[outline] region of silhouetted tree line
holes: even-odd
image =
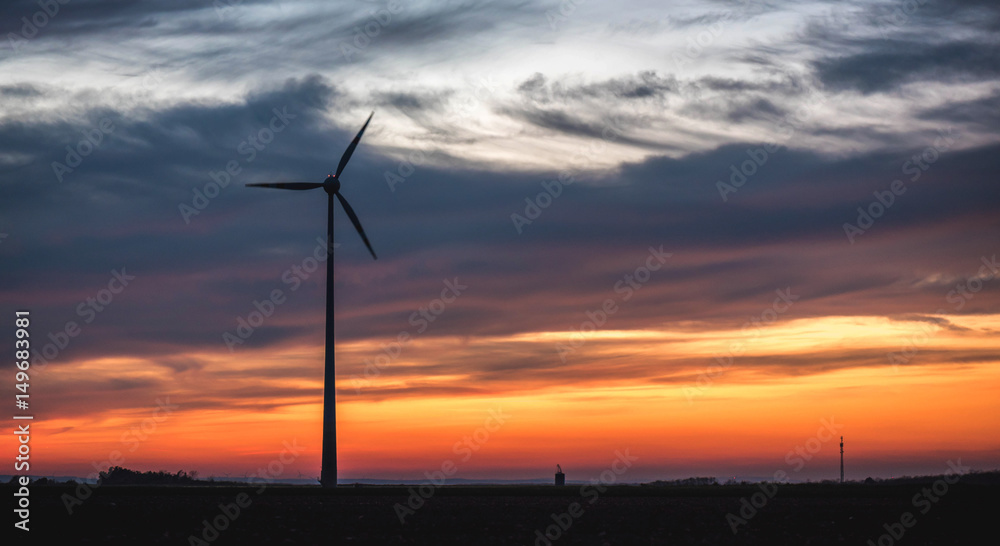
[[[670,480],[658,480],[650,483],[651,486],[694,486],[717,485],[719,481],[714,477],[689,477],[689,478]]]
[[[183,470],[173,473],[162,471],[152,471],[140,472],[119,466],[115,466],[99,473],[99,481],[100,485],[180,485],[193,484],[197,482],[197,472],[193,471],[189,474]]]
[[[863,483],[868,484],[904,485],[923,484],[936,479],[944,478],[944,475],[917,476],[907,476],[888,478],[866,478]],[[965,474],[962,474],[960,479],[962,483],[970,484],[991,485],[1000,485],[1000,471],[996,470],[983,471],[977,470],[973,470]]]

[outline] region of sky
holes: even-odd
[[[116,464],[139,470],[197,471],[202,476],[244,476],[282,457],[281,479],[319,476],[322,428],[326,210],[323,193],[246,189],[244,183],[323,180],[372,110],[375,114],[341,180],[379,258],[373,260],[339,207],[334,216],[339,479],[420,479],[445,467],[466,479],[550,478],[560,463],[570,481],[596,478],[623,453],[635,459],[620,481],[786,474],[793,481],[839,479],[839,436],[844,436],[847,479],[942,473],[954,459],[981,471],[1000,467],[1000,214],[1000,8],[992,1],[443,2],[278,0],[16,1],[0,6],[0,348],[15,353],[15,311],[30,311],[30,408],[12,414],[32,414],[30,474],[83,476]],[[8,400],[18,392],[10,358],[3,388]],[[8,433],[0,443],[13,455],[17,440]]]

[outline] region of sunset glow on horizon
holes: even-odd
[[[1000,424],[995,408],[1000,381],[997,365],[999,316],[943,317],[953,328],[873,317],[831,317],[779,320],[752,331],[695,329],[626,331],[596,330],[556,374],[504,379],[476,389],[474,373],[427,373],[446,360],[474,360],[477,354],[496,352],[548,356],[550,366],[560,361],[556,346],[573,332],[546,332],[477,338],[417,338],[403,345],[398,357],[365,378],[363,363],[381,353],[380,340],[357,340],[339,345],[339,451],[342,479],[418,479],[447,460],[456,462],[458,479],[522,479],[546,477],[556,461],[580,478],[601,472],[600,462],[619,449],[640,457],[629,481],[682,478],[692,475],[763,475],[789,466],[785,457],[830,421],[849,440],[851,477],[879,476],[892,467],[886,461],[933,459],[953,451],[963,453],[965,463],[986,468],[997,452],[995,431]],[[204,476],[242,476],[273,459],[288,443],[303,448],[288,477],[318,476],[322,422],[322,346],[304,345],[257,352],[239,359],[220,353],[191,356],[209,364],[158,395],[151,408],[47,419],[38,438],[38,464],[54,475],[84,475],[119,458],[125,467],[142,469],[195,470]],[[101,359],[64,364],[57,376],[38,374],[39,389],[68,393],[72,387],[103,376],[126,382],[154,378],[167,372],[152,362]],[[837,447],[831,442],[794,479],[835,479]],[[893,366],[886,355],[912,337],[912,363]],[[807,374],[790,369],[797,360],[828,362],[826,369]],[[249,391],[260,393],[259,399],[245,398],[245,408],[224,402]],[[912,472],[935,472],[935,466],[907,463]],[[199,385],[225,384],[208,396]],[[729,355],[733,343],[745,346],[738,354]],[[241,374],[255,379],[226,381]],[[69,406],[83,402],[72,398],[62,402]],[[484,421],[498,414],[504,423]]]

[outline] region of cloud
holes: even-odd
[[[342,215],[338,216],[338,314],[352,317],[338,324],[342,340],[390,338],[411,327],[408,318],[440,293],[442,280],[456,277],[473,287],[433,328],[433,335],[509,334],[560,329],[579,323],[579,315],[613,293],[614,283],[642,263],[648,247],[662,245],[676,257],[617,322],[624,329],[692,320],[723,322],[757,312],[775,288],[794,286],[809,298],[810,313],[904,314],[933,312],[943,298],[932,285],[910,289],[907,301],[885,295],[918,270],[960,276],[990,248],[991,218],[1000,198],[988,173],[996,171],[996,146],[944,153],[855,246],[848,243],[841,228],[902,173],[899,168],[921,149],[843,158],[784,148],[774,153],[729,201],[722,201],[717,187],[762,144],[744,142],[678,158],[651,157],[603,174],[581,173],[582,181],[563,186],[558,197],[519,235],[511,220],[557,176],[550,172],[494,172],[459,166],[423,165],[391,192],[382,174],[397,168],[372,145],[359,148],[345,176],[344,193],[357,210],[381,259],[371,263]],[[28,294],[38,303],[44,331],[56,332],[73,319],[86,331],[58,360],[114,353],[150,356],[179,373],[204,367],[183,357],[191,349],[228,351],[220,338],[274,289],[283,289],[289,300],[237,352],[318,340],[322,333],[322,268],[292,291],[282,274],[311,256],[326,219],[322,194],[242,189],[244,182],[320,177],[330,170],[356,129],[357,120],[338,117],[345,129],[333,127],[327,116],[355,98],[320,77],[310,76],[251,91],[238,104],[184,104],[141,113],[90,111],[78,122],[17,121],[0,125],[0,142],[38,160],[2,173],[10,200],[0,204],[3,215],[31,230],[12,229],[0,252],[12,266],[4,269],[6,303]],[[100,116],[113,114],[117,122],[107,141],[60,185],[50,169]],[[77,307],[108,284],[112,269],[125,267],[138,280],[90,323],[84,324]],[[516,113],[555,133],[598,139],[600,126],[555,109]],[[244,169],[187,224],[179,213],[231,160]],[[269,124],[277,107],[298,117],[251,161],[237,146]],[[853,272],[854,267],[893,258],[893,266]],[[594,94],[571,92],[578,97],[600,96],[616,86],[596,85]],[[415,97],[385,96],[404,105],[428,95],[417,91]],[[912,240],[923,241],[920,255],[904,252]],[[983,298],[962,312],[989,307]],[[948,243],[956,237],[969,241],[959,247]]]
[[[404,91],[402,92],[382,92],[377,95],[377,104],[384,106],[388,106],[399,109],[405,112],[422,112],[426,110],[439,110],[445,101],[451,93],[447,92],[422,92]]]
[[[566,101],[581,101],[587,99],[630,99],[661,98],[678,88],[676,78],[660,76],[656,71],[650,70],[627,76],[589,83],[566,81],[548,81],[542,73],[535,73],[517,86],[517,91],[530,100],[542,103],[555,102],[564,105]]]
[[[24,83],[0,86],[0,95],[15,99],[25,99],[43,96],[44,92],[34,85]]]
[[[580,137],[596,140],[604,139],[609,141],[656,149],[664,149],[664,145],[654,142],[630,137],[622,133],[624,126],[621,119],[595,119],[591,121],[583,120],[578,116],[572,115],[563,109],[552,108],[548,109],[534,108],[505,108],[498,111],[500,113],[528,123],[534,126],[552,131],[561,135]]]
[[[996,79],[1000,74],[1000,50],[994,44],[965,41],[956,41],[930,45],[924,41],[880,40],[873,39],[863,43],[859,53],[824,58],[813,63],[818,77],[827,88],[838,91],[853,90],[866,94],[891,91],[907,83],[930,80],[937,82],[971,82]]]
[[[963,123],[976,126],[983,130],[991,131],[1000,124],[1000,94],[994,94],[975,99],[962,101],[951,101],[939,106],[928,108],[919,114],[920,118],[948,123]]]
[[[968,328],[962,327],[954,324],[946,318],[942,317],[915,315],[904,315],[900,316],[890,317],[892,320],[914,322],[922,322],[935,325],[945,329],[957,332],[967,332],[972,331]]]
[[[758,95],[745,98],[726,98],[722,100],[705,101],[687,106],[683,112],[705,119],[720,119],[735,123],[740,123],[750,120],[762,120],[775,122],[784,116],[789,115],[787,111],[768,99]]]

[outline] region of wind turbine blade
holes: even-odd
[[[354,226],[357,230],[374,259],[378,259],[377,258],[367,237],[362,227],[358,218],[351,207],[343,196],[338,192],[336,194],[352,222]]]
[[[275,183],[258,183],[246,184],[246,187],[262,187],[293,190],[308,190],[322,187],[323,183],[303,182],[279,182]]]
[[[375,111],[373,111],[355,138],[351,142],[341,159],[336,172],[335,177],[339,177],[352,155],[359,142]]]

